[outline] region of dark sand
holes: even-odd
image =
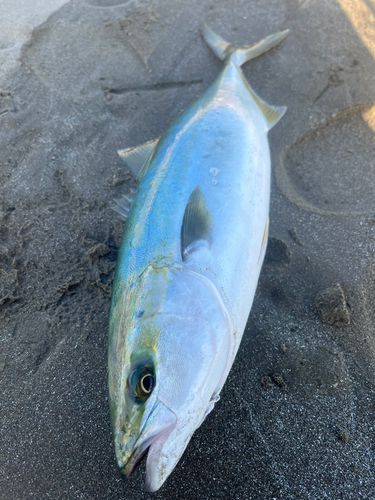
[[[51,14],[43,24],[28,33],[16,27],[17,15],[8,46],[3,43],[1,57],[9,62],[0,78],[0,385],[0,500],[49,499],[117,500],[164,499],[375,499],[375,370],[375,195],[375,137],[364,116],[375,95],[375,61],[339,5],[333,0],[207,1],[120,2],[115,0],[73,0]],[[152,496],[143,492],[144,463],[130,481],[123,480],[115,463],[110,431],[106,375],[106,347],[110,292],[123,224],[109,208],[113,199],[127,193],[133,184],[115,151],[156,138],[190,102],[210,85],[222,66],[203,41],[197,29],[203,20],[227,39],[238,44],[252,43],[275,31],[290,27],[291,33],[281,45],[243,68],[254,89],[269,103],[288,106],[288,113],[269,135],[273,161],[270,244],[243,342],[219,403],[194,436],[178,466],[160,492]],[[350,315],[350,324],[335,326],[323,322],[314,304],[317,294],[337,283],[343,288],[337,303]],[[0,17],[21,6],[8,0]],[[18,39],[23,42],[18,63],[13,49]],[[362,1],[375,14],[375,3]]]

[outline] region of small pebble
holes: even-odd
[[[269,376],[265,376],[260,379],[260,381],[261,385],[265,388],[267,388],[271,382],[271,378]]]
[[[340,440],[344,442],[348,442],[349,440],[349,434],[348,432],[344,430],[340,430],[337,435],[339,439]]]

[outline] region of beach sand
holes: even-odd
[[[0,6],[0,330],[0,500],[52,499],[113,500],[169,499],[256,499],[375,499],[375,195],[375,4],[373,0],[179,1],[175,0],[128,2],[109,0],[38,1],[27,7],[20,1],[4,0]],[[143,491],[144,462],[129,481],[122,478],[115,461],[110,428],[106,373],[107,326],[112,279],[124,224],[110,208],[112,200],[128,193],[135,184],[116,152],[155,138],[215,79],[222,65],[203,41],[198,29],[202,21],[236,45],[250,44],[274,32],[288,27],[291,33],[282,44],[242,68],[254,90],[269,104],[288,106],[288,112],[269,135],[273,168],[271,197],[269,245],[256,296],[240,349],[218,404],[193,437],[178,466],[160,491],[152,495]]]

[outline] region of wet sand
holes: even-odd
[[[271,0],[267,2],[224,1],[125,2],[106,0],[36,2],[34,11],[8,0],[0,6],[1,47],[0,108],[0,499],[188,499],[354,499],[375,497],[375,369],[375,110],[375,61],[368,40],[375,42],[375,5],[370,1]],[[270,104],[288,106],[288,112],[270,134],[273,169],[268,252],[242,344],[219,403],[193,437],[177,468],[158,494],[143,492],[144,463],[129,481],[122,478],[115,462],[110,430],[106,375],[107,325],[112,279],[124,223],[110,209],[112,200],[128,193],[135,184],[115,151],[159,137],[176,116],[213,82],[222,65],[202,40],[198,30],[203,19],[226,39],[239,45],[250,44],[276,31],[290,27],[291,33],[281,45],[242,68],[255,91]],[[349,20],[349,4],[362,20],[362,35],[356,31],[357,21]]]

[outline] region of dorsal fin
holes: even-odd
[[[139,146],[118,151],[118,153],[125,162],[127,166],[135,178],[139,179],[141,172],[147,161],[150,156],[154,150],[160,138],[157,139],[147,142]]]
[[[196,250],[203,244],[210,245],[211,240],[212,218],[203,193],[200,187],[198,185],[191,194],[185,209],[181,229],[181,254],[183,261],[189,255]]]

